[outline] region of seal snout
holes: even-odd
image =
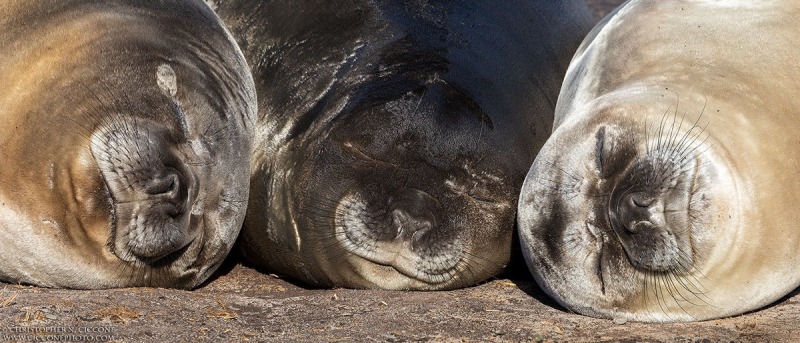
[[[369,194],[356,193],[345,196],[340,202],[336,210],[336,237],[344,249],[356,256],[375,265],[392,267],[395,272],[430,285],[450,281],[452,272],[461,261],[463,256],[460,252],[453,253],[452,247],[459,246],[459,238],[442,234],[441,204],[432,196],[421,190],[413,188],[394,189],[384,198],[368,198]]]
[[[180,175],[176,170],[169,169],[158,175],[155,176],[145,183],[143,191],[152,202],[162,202],[165,206],[163,207],[166,214],[173,218],[180,216],[184,211],[187,204],[188,192],[188,187],[186,187],[186,182],[182,182]]]
[[[187,214],[189,195],[188,183],[181,180],[181,174],[176,170],[168,168],[163,171],[155,174],[148,180],[143,182],[144,186],[142,190],[143,196],[137,209],[131,214],[135,221],[129,222],[129,239],[128,248],[133,255],[143,262],[152,263],[160,260],[184,248],[193,241],[188,225]],[[125,207],[124,203],[119,207]]]
[[[436,200],[425,192],[415,189],[409,189],[401,192],[398,201],[392,201],[392,226],[395,230],[393,240],[398,240],[409,244],[409,249],[414,250],[414,246],[424,235],[437,226],[437,217],[435,213],[437,206]]]
[[[629,260],[633,266],[647,270],[663,272],[682,270],[691,260],[691,248],[688,243],[688,214],[685,209],[688,205],[689,190],[682,184],[688,184],[686,173],[674,167],[677,163],[657,157],[645,157],[634,162],[613,194],[609,210],[609,216],[612,226]]]
[[[433,226],[431,221],[424,218],[420,218],[410,215],[404,211],[399,209],[393,211],[393,223],[396,230],[395,240],[408,241],[412,244],[411,248],[413,251],[413,243],[417,241],[420,237],[430,230]]]
[[[172,139],[168,130],[161,125],[145,120],[140,120],[128,125],[118,123],[112,127],[98,132],[93,139],[92,150],[112,198],[115,218],[110,238],[113,251],[119,258],[128,262],[151,264],[163,262],[165,258],[177,257],[179,252],[194,241],[196,234],[192,228],[190,217],[193,200],[196,196],[197,179],[189,166],[185,163],[186,157],[181,153],[180,144]]]
[[[620,220],[623,226],[628,233],[634,234],[639,232],[643,229],[649,228],[653,229],[662,218],[658,218],[658,209],[663,207],[663,202],[657,202],[655,197],[644,192],[630,193],[624,196],[618,209],[620,213]]]

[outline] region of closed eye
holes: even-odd
[[[603,175],[603,155],[605,136],[605,127],[601,127],[596,134],[596,146],[595,153],[596,165],[600,175]]]

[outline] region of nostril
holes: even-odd
[[[407,212],[401,209],[395,209],[392,214],[393,216],[393,225],[396,229],[396,234],[394,238],[397,239],[412,241],[416,241],[426,232],[432,227],[431,221],[424,218],[411,215]]]
[[[400,210],[394,210],[392,213],[392,223],[395,230],[395,239],[400,238],[404,233],[405,229],[404,227],[408,221],[408,216],[404,211]]]
[[[163,176],[156,177],[148,181],[144,189],[144,192],[149,195],[159,195],[164,194],[176,196],[180,186],[180,179],[178,175],[174,172],[170,172]]]
[[[169,170],[149,179],[141,187],[144,197],[139,200],[149,203],[150,212],[160,212],[175,220],[184,214],[185,209],[189,204],[187,203],[188,191],[188,183],[183,182],[180,174],[174,170]]]
[[[644,192],[636,192],[638,193],[633,193],[629,195],[629,200],[632,206],[643,208],[649,207],[655,202],[655,197],[653,197]]]
[[[661,206],[657,194],[646,192],[639,191],[635,192],[625,193],[616,201],[616,205],[610,213],[610,218],[615,229],[618,233],[635,234],[651,231],[658,226],[657,216]]]

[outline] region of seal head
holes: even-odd
[[[606,98],[595,102],[583,120],[567,121],[557,129],[542,149],[524,183],[520,199],[520,233],[523,250],[535,277],[547,292],[568,308],[594,316],[657,320],[690,320],[699,315],[698,310],[714,306],[707,295],[709,282],[706,276],[709,260],[726,241],[727,231],[737,210],[735,184],[729,167],[717,153],[697,114],[692,118],[678,117],[668,102],[641,103],[632,99],[616,102]],[[649,110],[660,104],[665,110]],[[724,219],[714,213],[726,213]]]
[[[518,216],[522,246],[530,268],[542,288],[567,308],[590,316],[661,322],[702,320],[739,314],[766,306],[800,286],[799,259],[800,231],[793,229],[800,218],[800,192],[796,178],[800,165],[793,155],[797,144],[798,93],[798,57],[787,47],[800,30],[794,19],[800,12],[796,2],[682,1],[628,1],[591,31],[570,64],[556,108],[553,133],[533,164],[521,191]],[[706,13],[713,13],[716,19],[709,21]]]
[[[518,187],[551,126],[554,101],[569,58],[592,20],[582,1],[538,3],[519,1],[491,3],[470,0],[406,2],[352,0],[334,9],[320,1],[274,2],[240,0],[212,1],[234,33],[252,64],[261,102],[248,213],[240,242],[245,258],[267,271],[284,273],[317,286],[422,290],[449,289],[475,284],[501,271],[510,259]]]
[[[248,165],[256,103],[252,79],[238,47],[210,9],[203,2],[191,1],[167,4],[110,4],[93,1],[64,1],[53,7],[15,3],[0,7],[0,27],[8,28],[2,47],[11,47],[10,40],[26,48],[9,51],[0,66],[0,79],[9,81],[0,90],[4,110],[0,114],[0,155],[5,162],[0,167],[0,243],[2,248],[0,279],[49,287],[90,288],[141,286],[193,288],[209,277],[230,250],[242,224],[248,191]],[[29,25],[22,27],[14,24],[13,15]],[[180,19],[172,14],[182,10]]]
[[[441,82],[410,92],[395,99],[360,108],[342,118],[322,140],[313,143],[319,146],[307,150],[317,152],[296,168],[305,176],[298,185],[302,195],[295,204],[300,211],[311,213],[310,221],[297,223],[326,230],[310,232],[301,236],[313,251],[324,251],[327,256],[341,255],[357,276],[341,276],[342,267],[328,266],[338,272],[328,274],[335,284],[359,280],[361,288],[380,283],[398,289],[427,289],[465,286],[499,271],[507,261],[510,247],[514,213],[514,166],[492,157],[477,160],[472,156],[486,156],[492,150],[486,141],[493,136],[491,120],[474,107],[463,106],[464,96]],[[319,257],[322,264],[331,263],[325,258]]]

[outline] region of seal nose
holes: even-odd
[[[144,220],[137,220],[131,223],[130,227],[136,234],[130,242],[130,252],[140,260],[151,263],[162,259],[184,248],[192,241],[187,227],[186,216],[189,183],[185,182],[180,172],[171,168],[156,172],[143,182],[141,191],[145,196],[134,216]]]
[[[144,188],[144,192],[150,195],[156,195],[165,194],[169,196],[176,192],[176,191],[180,185],[179,180],[177,173],[173,172],[166,172],[165,175],[152,178]]]
[[[403,210],[395,209],[393,212],[393,224],[396,231],[395,239],[412,242],[412,243],[416,241],[433,227],[432,221],[424,217],[414,216]]]
[[[143,186],[143,192],[154,201],[161,202],[167,205],[172,205],[162,207],[169,216],[174,218],[180,215],[184,210],[188,194],[188,188],[185,182],[182,182],[180,175],[176,170],[167,170],[150,178]]]
[[[435,199],[425,192],[415,189],[406,189],[399,194],[392,202],[392,222],[394,230],[394,240],[399,240],[414,244],[433,228],[436,227],[438,219],[436,215],[437,211],[438,203]]]
[[[656,198],[644,192],[635,192],[624,195],[621,205],[621,222],[626,231],[632,234],[635,234],[643,230],[654,226],[653,220],[654,213],[651,213],[651,209],[656,205]]]

